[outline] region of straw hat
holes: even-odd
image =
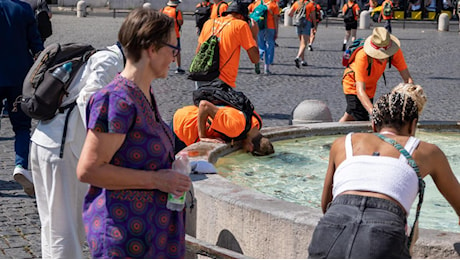
[[[181,1],[175,0],[169,0],[167,4],[169,6],[177,6],[180,2]]]
[[[381,27],[376,27],[373,31],[372,35],[368,37],[365,41],[364,45],[364,49],[365,53],[373,58],[379,59],[383,59],[388,58],[393,55],[398,51],[400,47],[400,40],[388,32],[385,28]]]

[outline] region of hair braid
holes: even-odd
[[[409,96],[398,92],[392,92],[394,93],[389,93],[382,96],[378,99],[374,106],[372,115],[372,119],[377,129],[381,129],[384,126],[389,126],[399,130],[406,124],[411,123],[414,119],[418,119],[418,113],[417,106],[413,99]]]

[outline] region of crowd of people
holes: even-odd
[[[42,258],[83,258],[82,244],[87,241],[92,258],[183,258],[185,254],[185,211],[172,211],[166,207],[168,193],[178,197],[191,189],[191,178],[172,168],[176,155],[182,148],[197,142],[239,143],[243,150],[259,157],[275,153],[274,145],[262,133],[263,118],[252,109],[250,116],[233,104],[222,105],[209,100],[200,100],[197,104],[183,107],[177,110],[170,126],[164,122],[155,99],[153,79],[167,78],[171,62],[177,63],[176,74],[186,74],[181,65],[180,29],[183,24],[182,12],[178,8],[180,1],[169,0],[163,9],[136,8],[129,13],[119,29],[117,42],[93,54],[72,80],[62,104],[76,103],[77,109],[68,109],[47,120],[39,121],[31,137],[31,120],[17,105],[17,98],[21,95],[22,83],[37,54],[44,48],[32,7],[18,0],[0,0],[0,28],[8,37],[8,42],[0,40],[1,57],[16,57],[0,64],[0,99],[7,98],[9,116],[15,135],[15,167],[13,175],[28,195],[35,196],[41,225]],[[423,178],[430,174],[439,190],[460,216],[460,186],[444,154],[437,146],[415,138],[416,126],[426,100],[422,87],[415,84],[406,64],[399,40],[391,32],[391,24],[385,27],[376,27],[355,55],[354,61],[344,69],[342,84],[347,106],[341,121],[371,121],[375,134],[365,133],[349,134],[336,140],[331,147],[321,203],[324,214],[315,230],[309,249],[309,257],[359,258],[410,257],[409,246],[412,236],[406,232],[406,219],[417,194],[423,192]],[[207,39],[214,35],[219,36],[219,75],[207,81],[196,81],[196,90],[210,87],[230,95],[235,93],[241,50],[245,49],[257,72],[259,62],[263,59],[263,74],[270,75],[274,58],[280,11],[277,0],[257,0],[250,4],[235,0],[230,3],[216,0],[212,4],[205,0],[199,7],[209,6],[209,19],[198,29],[197,56]],[[288,15],[301,17],[296,32],[299,38],[299,49],[293,65],[299,68],[306,65],[305,50],[313,51],[312,44],[320,21],[315,1],[297,0]],[[373,102],[378,82],[388,64],[396,66],[404,82]],[[350,0],[343,7],[344,14],[351,7],[353,22],[345,24],[346,32],[343,49],[355,38],[360,7]],[[251,13],[266,5],[265,23],[261,25]],[[383,229],[393,231],[393,236],[374,236],[375,230]],[[377,242],[387,245],[373,251],[370,243]],[[63,126],[68,128],[65,143],[61,142]],[[390,219],[393,224],[381,226]],[[363,224],[363,218],[371,224]]]

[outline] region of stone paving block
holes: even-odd
[[[23,237],[18,235],[16,236],[12,236],[6,237],[6,240],[8,244],[11,248],[24,247],[28,246],[30,242]]]
[[[2,227],[0,230],[0,236],[5,237],[13,236],[17,236],[19,234],[17,230],[14,226],[5,226],[7,227]]]
[[[5,238],[2,236],[0,236],[0,249],[5,249],[10,247],[7,242]]]
[[[30,259],[35,257],[29,252],[27,248],[10,248],[4,250],[6,258],[17,258]]]

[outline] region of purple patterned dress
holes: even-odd
[[[157,190],[109,190],[97,187],[91,186],[85,198],[83,209],[83,219],[90,251],[93,258],[183,258],[185,254],[185,212],[170,211],[166,207],[167,193]],[[87,108],[87,116],[88,128],[98,132],[126,134],[126,138],[120,148],[114,155],[110,163],[122,167],[146,170],[154,170],[170,168],[174,156],[171,130],[161,119],[152,94],[152,108],[141,90],[131,81],[117,75],[111,83],[92,96]]]

